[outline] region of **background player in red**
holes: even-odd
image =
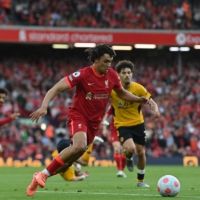
[[[6,118],[2,120],[0,120],[0,126],[2,126],[12,121],[13,120],[17,119],[19,117],[20,113],[15,112],[13,113],[9,116]],[[0,88],[0,109],[1,109],[6,99],[8,93],[6,89],[2,88]]]
[[[104,122],[109,120],[110,116],[111,117],[110,128],[110,135],[109,137],[111,141],[113,147],[114,153],[114,159],[116,163],[118,171],[117,173],[117,177],[122,177],[126,178],[126,173],[125,175],[124,170],[126,163],[126,158],[123,154],[122,147],[120,142],[118,138],[117,131],[114,125],[114,118],[112,116],[113,112],[113,108],[111,104],[108,107],[108,108],[104,117],[104,119],[102,123],[102,132],[104,136],[108,136],[109,135],[108,126],[105,124],[104,126]]]
[[[19,117],[20,113],[15,112],[11,114],[11,115],[4,119],[0,120],[0,126],[2,126],[12,121],[13,120],[17,119]],[[1,109],[5,101],[8,94],[7,90],[3,88],[0,88],[0,109]],[[0,145],[0,153],[4,152],[3,151],[3,148],[1,144]]]
[[[84,68],[70,75],[63,78],[50,89],[45,96],[41,107],[30,115],[31,120],[36,122],[47,114],[47,108],[50,101],[59,93],[76,86],[75,95],[73,101],[73,105],[69,108],[68,117],[68,128],[70,131],[70,135],[72,139],[73,145],[65,149],[57,156],[54,159],[42,172],[36,172],[33,176],[32,183],[27,187],[26,194],[30,196],[34,195],[38,186],[44,187],[47,178],[60,172],[67,166],[71,166],[73,162],[77,160],[85,151],[92,142],[99,128],[101,122],[104,115],[111,91],[114,90],[121,99],[132,102],[149,103],[149,99],[142,97],[138,97],[124,90],[120,82],[119,76],[117,74],[110,66],[114,56],[116,55],[110,46],[106,45],[97,45],[96,47],[85,50],[89,55],[88,59],[94,64]]]

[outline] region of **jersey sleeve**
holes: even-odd
[[[82,82],[83,76],[83,71],[81,70],[78,71],[73,73],[65,77],[65,79],[69,86],[71,88],[77,85]]]
[[[114,85],[113,89],[116,90],[122,89],[122,87],[119,76],[114,70],[113,76],[114,77],[112,77],[115,84]]]
[[[140,92],[139,92],[141,97],[142,96],[149,98],[151,97],[151,95],[146,89],[146,88],[139,84],[138,83],[138,88]]]
[[[0,120],[0,126],[2,126],[12,121],[12,118],[10,117],[8,117],[2,120]]]

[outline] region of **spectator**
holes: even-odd
[[[16,16],[15,24],[33,25],[42,26],[80,27],[115,28],[126,28],[131,29],[135,28],[140,29],[199,29],[200,24],[199,21],[199,2],[191,0],[179,0],[181,1],[173,0],[169,1],[161,0],[160,1],[146,0],[141,1],[137,0],[130,0],[124,1],[120,0],[112,1],[99,1],[95,0],[87,1],[80,1],[82,0],[73,1],[61,0],[58,4],[57,0],[51,0],[41,1],[37,0],[33,1],[22,1],[16,0],[15,8]],[[0,0],[3,1],[10,1],[8,0]]]

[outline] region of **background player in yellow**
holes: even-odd
[[[144,122],[144,120],[141,108],[141,104],[136,102],[127,102],[123,100],[118,97],[114,90],[112,90],[111,95],[111,102],[114,109],[114,124],[117,130],[118,137],[123,147],[123,150],[126,157],[126,164],[129,171],[133,171],[134,166],[133,161],[133,155],[136,154],[137,156],[137,166],[138,170],[137,177],[138,181],[137,186],[142,187],[149,187],[149,185],[144,182],[145,169],[146,163],[145,147],[146,137]],[[133,74],[134,65],[131,61],[123,60],[118,63],[115,68],[120,77],[121,82],[124,88],[131,93],[140,97],[143,96],[150,99],[151,104],[151,108],[153,111],[155,118],[158,118],[160,115],[157,104],[153,100],[150,93],[141,85],[135,82],[131,81]]]
[[[82,172],[81,169],[81,165],[83,166],[87,166],[89,161],[93,146],[93,143],[98,142],[103,142],[103,139],[97,136],[96,135],[93,141],[89,147],[86,151],[74,164],[74,166],[70,166],[70,167],[64,170],[62,171],[64,172],[60,172],[60,174],[64,180],[69,181],[79,181],[84,179],[89,175],[88,172]],[[62,139],[57,145],[57,149],[52,153],[52,157],[54,158],[64,149],[70,146],[70,139]],[[74,168],[75,166],[77,169],[76,171]]]

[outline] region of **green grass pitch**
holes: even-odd
[[[173,175],[179,179],[181,186],[181,192],[174,198],[187,200],[200,199],[200,172],[199,167],[166,166],[146,166],[146,175],[145,180],[150,186],[150,188],[138,188],[136,185],[136,177],[137,171],[129,172],[126,170],[127,178],[117,178],[116,175],[117,171],[115,167],[83,167],[83,170],[89,170],[90,176],[84,180],[79,182],[65,182],[59,175],[49,178],[44,189],[39,188],[33,197],[27,197],[25,193],[26,189],[32,179],[32,175],[35,171],[39,171],[43,168],[31,168],[27,167],[23,168],[0,168],[0,199],[3,200],[53,200],[124,200],[134,199],[137,200],[156,200],[170,197],[161,197],[157,191],[157,183],[160,177],[168,174]]]

